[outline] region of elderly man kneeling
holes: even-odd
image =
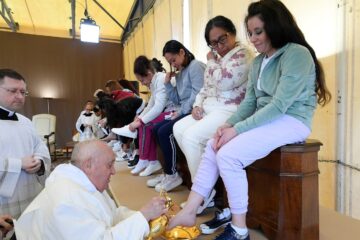
[[[55,168],[48,178],[44,189],[28,207],[15,224],[15,231],[18,240],[29,239],[122,239],[129,239],[133,240],[142,239],[149,233],[149,228],[148,221],[158,217],[162,214],[166,212],[165,203],[165,199],[158,197],[154,198],[146,205],[138,211],[133,211],[123,207],[116,208],[115,204],[106,192],[110,179],[111,175],[115,174],[114,163],[115,157],[113,151],[103,142],[96,140],[80,142],[75,147],[72,156],[70,164],[62,164]]]

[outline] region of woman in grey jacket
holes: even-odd
[[[178,174],[176,168],[176,149],[175,140],[173,134],[173,125],[178,121],[190,113],[197,94],[203,86],[205,64],[196,60],[193,54],[182,44],[175,40],[170,40],[165,45],[163,49],[163,55],[169,63],[171,70],[165,77],[165,89],[169,99],[177,106],[172,112],[168,119],[161,122],[156,125],[153,130],[164,156],[164,166],[163,166],[165,175],[161,175],[148,181],[148,186],[155,187],[155,190],[159,192],[162,189],[169,191],[178,186],[182,183],[182,179]],[[172,77],[175,77],[176,83],[174,87],[170,81]]]

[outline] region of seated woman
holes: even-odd
[[[197,95],[193,105],[192,114],[180,120],[174,125],[173,130],[175,138],[179,146],[185,155],[192,179],[194,179],[206,142],[213,136],[217,128],[221,125],[236,111],[237,107],[244,98],[250,62],[252,61],[253,55],[250,49],[246,47],[236,40],[236,29],[231,20],[223,16],[218,16],[208,21],[205,30],[205,38],[208,45],[212,50],[208,52],[207,57],[208,60],[204,78],[204,85]],[[199,213],[207,206],[215,195],[215,191],[212,191],[209,198],[205,199],[203,207],[199,209]]]
[[[173,125],[178,121],[190,113],[196,96],[202,87],[203,83],[205,64],[196,60],[193,54],[179,42],[175,40],[170,40],[165,45],[163,49],[163,55],[169,63],[171,69],[174,68],[176,69],[166,74],[165,83],[165,88],[170,101],[171,101],[176,105],[180,106],[177,110],[173,111],[169,120],[165,120],[157,124],[156,125],[153,130],[156,136],[156,138],[164,157],[164,173],[167,175],[148,180],[147,185],[155,188],[158,192],[162,189],[169,191],[182,184],[182,179],[178,174],[176,168],[176,147],[173,135]],[[171,77],[175,77],[176,82],[176,86],[173,86],[170,81]]]
[[[142,99],[137,97],[129,97],[124,99],[117,102],[113,99],[108,97],[104,97],[99,100],[98,105],[99,107],[105,115],[106,119],[106,124],[109,129],[118,128],[125,126],[131,123],[136,116],[143,110],[143,106],[144,104]],[[128,144],[133,140],[132,138],[122,137],[119,136],[119,139],[117,137],[114,133],[110,133],[106,139],[101,139],[105,141],[110,140],[114,140],[116,139],[121,140],[121,142],[125,144],[125,151]],[[118,160],[120,160],[122,152],[120,151],[117,157]],[[137,145],[135,148],[137,149]],[[135,157],[133,153],[133,157]]]
[[[165,89],[164,82],[166,74],[161,62],[155,58],[151,60],[144,56],[138,56],[134,63],[134,74],[140,83],[150,88],[151,96],[146,107],[141,113],[129,126],[130,131],[139,130],[138,145],[139,143],[139,161],[135,167],[131,172],[133,174],[139,174],[139,176],[148,176],[161,169],[162,168],[160,163],[157,159],[156,150],[157,147],[155,138],[152,133],[152,129],[156,123],[163,121],[165,116],[169,112],[163,112],[166,106],[168,98]]]
[[[330,100],[330,95],[326,88],[322,68],[312,48],[306,41],[303,34],[297,25],[292,15],[282,2],[275,0],[268,0],[255,2],[250,4],[245,22],[249,38],[260,54],[251,65],[246,94],[237,111],[227,120],[225,124],[218,128],[214,137],[208,142],[200,164],[193,182],[193,186],[186,205],[169,223],[169,228],[179,225],[190,226],[195,225],[196,211],[203,200],[211,191],[217,179],[221,174],[228,196],[229,204],[232,215],[232,223],[227,226],[222,234],[218,236],[216,240],[250,239],[246,225],[246,215],[248,203],[248,182],[244,168],[267,155],[273,150],[283,145],[305,140],[311,132],[311,123],[317,102],[324,105]]]

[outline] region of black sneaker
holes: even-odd
[[[211,234],[215,232],[218,228],[225,226],[229,223],[231,222],[231,216],[230,209],[228,208],[226,208],[222,211],[216,211],[215,213],[215,217],[212,219],[200,225],[200,228],[203,234]]]
[[[246,235],[241,235],[236,232],[231,226],[231,224],[228,224],[225,228],[224,232],[217,236],[214,240],[250,240],[250,238],[249,233],[245,234]]]
[[[134,159],[133,160],[129,160],[128,163],[128,168],[132,169],[133,168],[136,166],[139,160],[139,155],[136,155]]]

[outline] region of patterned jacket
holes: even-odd
[[[237,105],[241,102],[245,95],[248,73],[250,64],[254,56],[250,49],[243,45],[240,44],[234,48],[223,57],[216,60],[209,60],[205,72],[204,85],[196,97],[193,107],[197,106],[202,107],[207,100],[214,99],[221,105],[226,105],[230,104]],[[215,101],[209,101],[213,103]]]

